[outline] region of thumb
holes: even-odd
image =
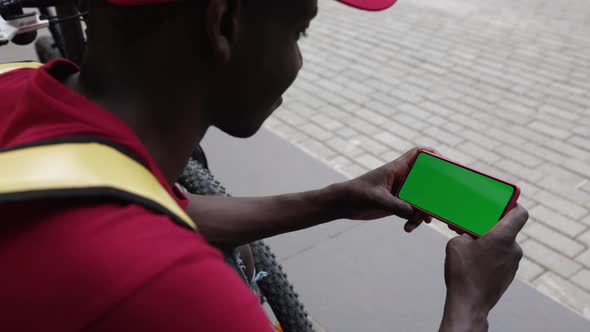
[[[413,207],[409,204],[394,196],[389,192],[385,191],[383,195],[383,203],[385,207],[395,215],[404,219],[408,220],[414,215],[415,211]]]

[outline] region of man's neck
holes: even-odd
[[[170,184],[175,182],[186,164],[195,146],[201,140],[209,126],[209,122],[204,115],[204,99],[199,94],[199,89],[184,91],[177,89],[179,84],[170,84],[171,80],[180,79],[167,70],[153,71],[149,70],[134,74],[133,68],[124,68],[120,71],[114,70],[112,64],[107,68],[89,62],[83,66],[80,74],[73,75],[66,80],[65,84],[71,88],[119,117],[135,132]]]

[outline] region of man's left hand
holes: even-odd
[[[406,153],[398,159],[357,178],[346,182],[337,184],[344,193],[347,214],[346,218],[354,220],[370,220],[377,219],[392,215],[398,216],[407,220],[404,228],[406,232],[411,232],[415,229],[423,222],[430,223],[432,219],[428,216],[412,207],[392,194],[398,191],[409,171],[412,164],[420,150],[435,152],[434,150],[425,148],[414,148]]]

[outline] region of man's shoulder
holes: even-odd
[[[70,250],[80,256],[87,255],[98,258],[102,256],[115,258],[116,259],[97,262],[111,266],[125,259],[136,260],[146,253],[152,254],[150,261],[154,263],[161,262],[169,262],[169,257],[187,253],[194,253],[197,248],[209,255],[221,256],[216,250],[208,246],[202,236],[175,223],[169,216],[154,212],[140,205],[117,200],[100,198],[92,199],[48,200],[44,202],[21,203],[4,211],[28,227],[15,228],[15,238],[35,237],[37,246],[45,245],[49,248],[51,242],[53,250]],[[125,269],[132,268],[126,264]],[[0,208],[0,214],[5,209]],[[58,239],[59,243],[52,243]]]
[[[76,328],[95,319],[163,273],[187,261],[197,265],[212,261],[221,261],[221,254],[209,246],[201,236],[174,224],[167,216],[157,214],[133,204],[78,202],[74,205],[53,202],[33,203],[25,210],[26,204],[0,209],[4,220],[9,220],[14,224],[5,228],[0,237],[0,264],[11,267],[0,275],[0,283],[12,285],[3,296],[20,300],[8,308],[2,308],[11,312],[12,317],[22,317],[34,313],[39,322],[58,322],[59,318]],[[68,315],[72,312],[82,312],[74,321]],[[32,279],[34,282],[35,296],[30,295]]]
[[[31,79],[37,69],[27,68],[13,70],[5,73],[0,73],[0,100],[2,100],[1,107],[4,108],[12,105],[11,101],[16,101],[20,96],[23,92],[26,85]]]

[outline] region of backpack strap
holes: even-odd
[[[23,147],[0,152],[0,203],[12,202],[30,199],[39,199],[59,197],[108,197],[139,204],[153,211],[167,215],[178,224],[195,231],[199,231],[196,225],[164,188],[154,175],[140,163],[111,146],[96,142],[77,142],[73,143],[58,143]]]
[[[24,62],[4,63],[0,63],[0,75],[8,72],[14,70],[24,68],[33,68],[35,69],[41,67],[42,65],[41,63],[35,62],[29,61],[31,62]]]

